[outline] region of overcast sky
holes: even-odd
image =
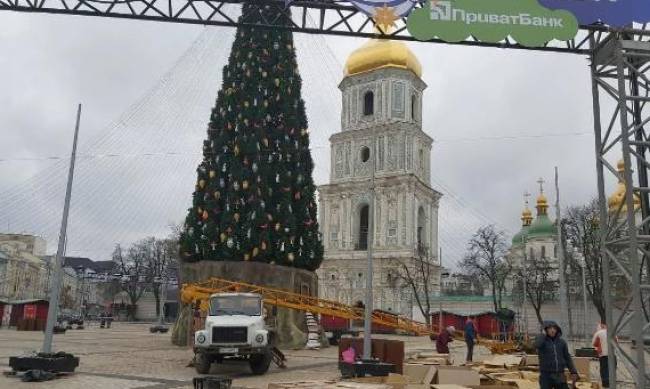
[[[96,260],[109,259],[112,246],[149,235],[165,235],[169,223],[182,221],[189,203],[210,109],[220,86],[220,75],[232,41],[233,29],[97,18],[5,13],[0,13],[0,139],[0,231],[36,233],[48,238],[48,252],[55,251],[76,105],[83,102],[79,166],[74,187],[68,251],[69,255],[87,255]],[[468,236],[481,224],[492,222],[514,234],[519,229],[524,190],[537,194],[537,178],[544,177],[550,196],[554,165],[559,167],[562,201],[565,205],[585,202],[596,194],[590,84],[587,59],[582,56],[414,43],[408,43],[422,63],[427,87],[424,104],[424,130],[435,139],[432,155],[432,176],[434,187],[446,195],[441,205],[442,244],[453,264],[461,255]],[[308,107],[317,184],[328,181],[329,163],[328,137],[339,129],[340,96],[338,89],[342,66],[350,52],[362,44],[363,39],[296,35],[299,63]]]

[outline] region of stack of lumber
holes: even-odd
[[[268,389],[392,389],[390,385],[377,383],[340,382],[326,380],[328,381],[303,381],[279,383],[271,383],[268,385]]]
[[[405,360],[405,364],[433,365],[449,365],[453,364],[453,360],[451,358],[449,354],[440,354],[433,352],[417,352],[412,354]]]

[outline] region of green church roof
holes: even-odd
[[[549,218],[546,214],[542,214],[537,216],[529,228],[527,232],[527,238],[544,237],[555,236],[557,233],[557,229],[555,225]]]
[[[521,230],[516,234],[514,236],[512,239],[512,244],[513,246],[523,244],[524,242],[524,238],[527,237],[529,228],[531,227],[527,226],[523,226]]]

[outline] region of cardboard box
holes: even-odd
[[[471,385],[480,385],[480,376],[478,372],[467,367],[438,366],[435,381],[436,384],[442,384]]]
[[[435,377],[437,370],[435,366],[428,365],[410,364],[404,364],[403,369],[404,375],[409,379],[409,383],[418,384],[431,384]]]
[[[436,385],[432,385],[431,388],[438,389],[470,389],[469,387],[460,385],[452,384],[434,384]]]
[[[573,360],[579,375],[583,380],[590,380],[591,372],[591,358],[579,357],[574,357]]]

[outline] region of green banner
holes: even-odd
[[[542,6],[535,0],[430,0],[423,7],[412,11],[407,20],[408,31],[416,39],[425,41],[436,38],[449,42],[459,42],[465,40],[471,36],[483,42],[498,43],[509,36],[520,44],[529,47],[539,47],[554,39],[563,41],[573,39],[577,34],[579,25],[575,16],[566,10],[550,10]]]

